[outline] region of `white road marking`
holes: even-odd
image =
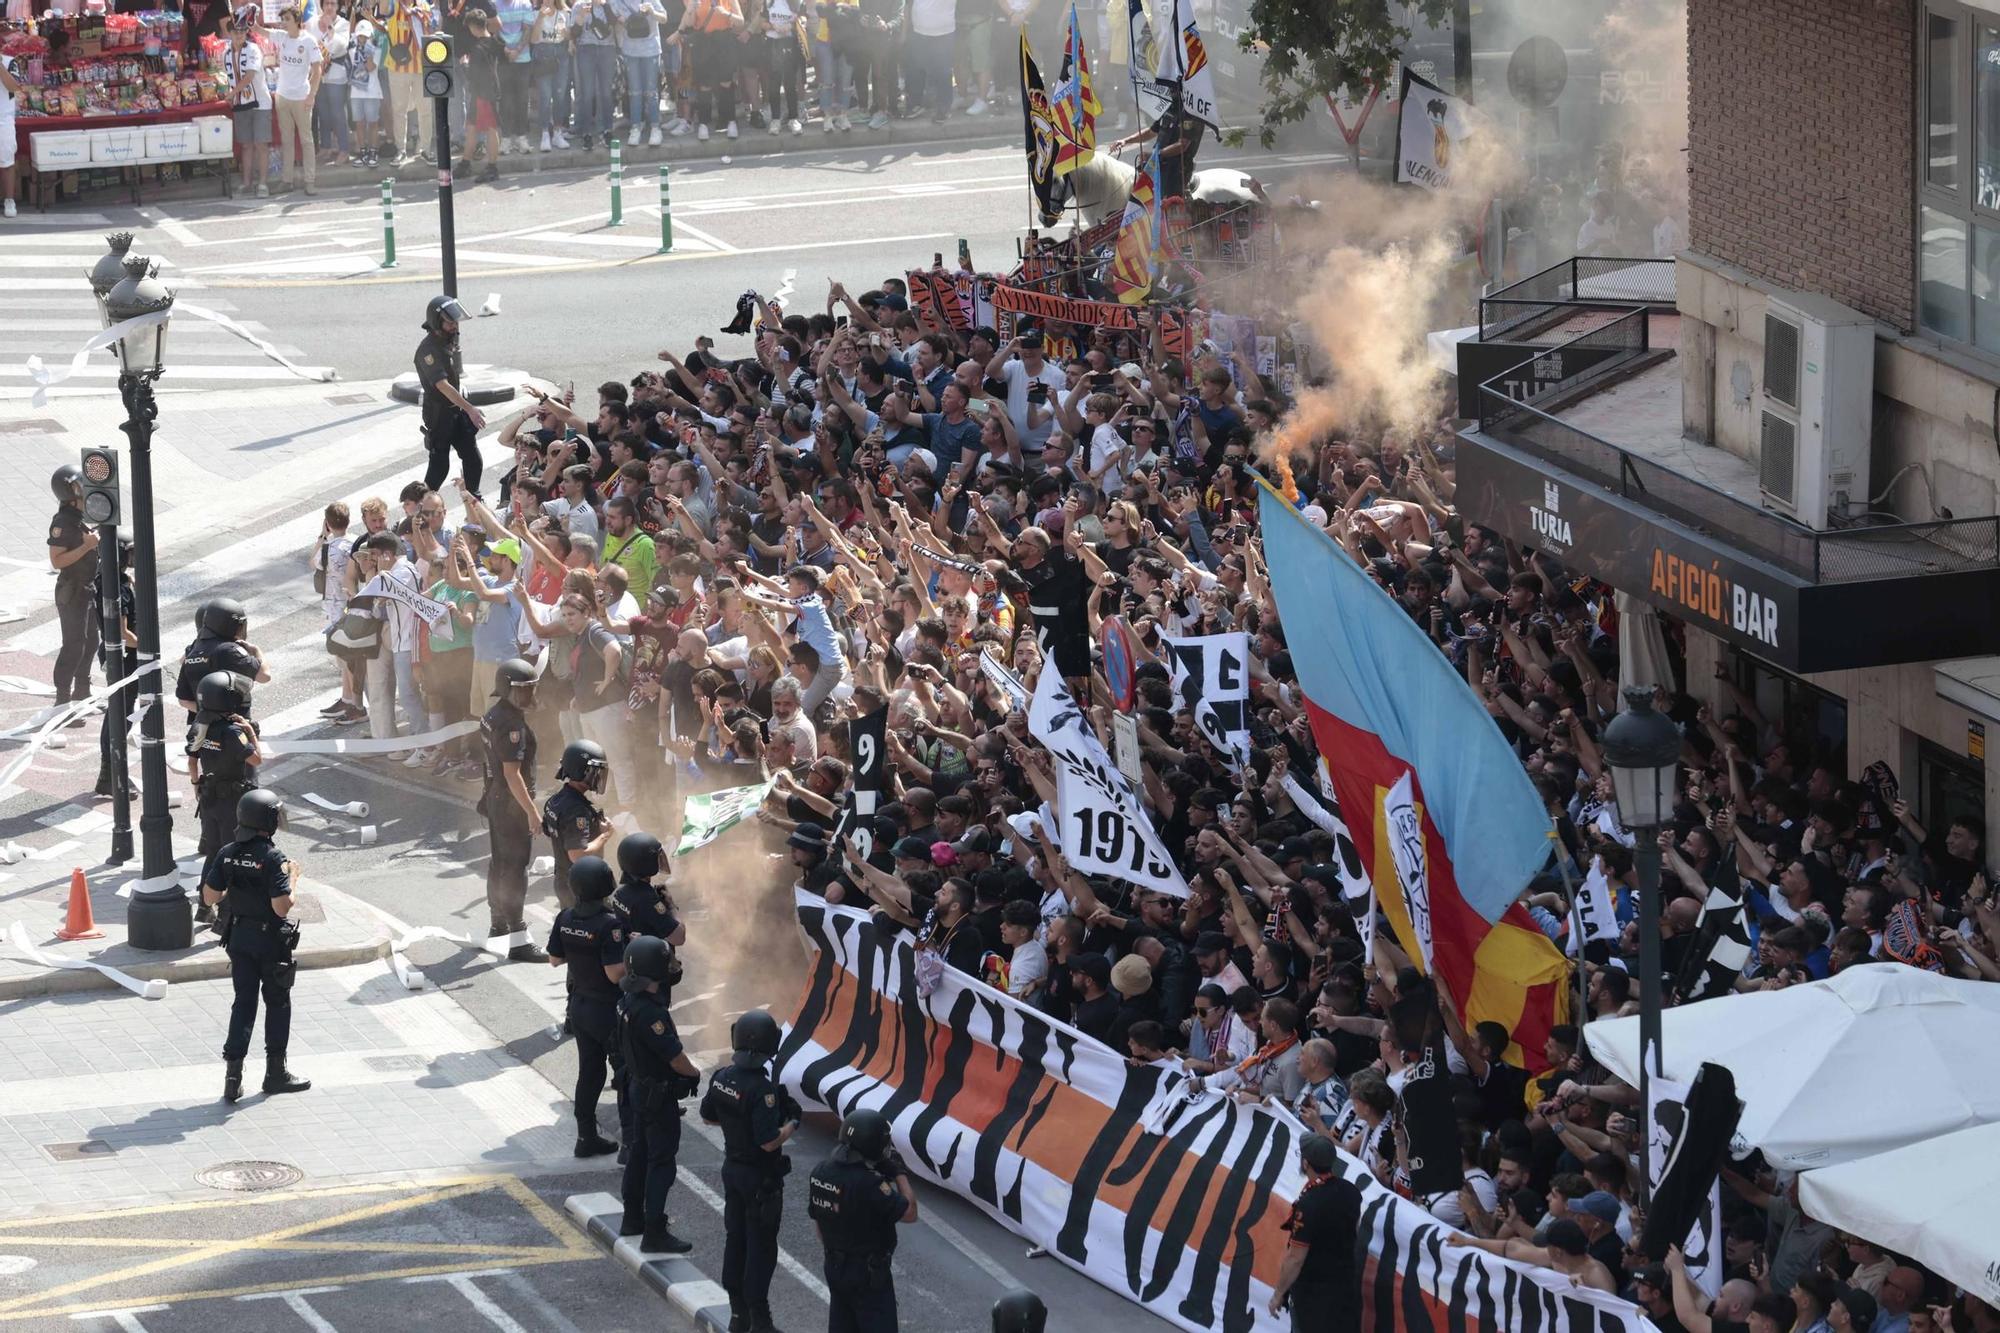
[[[157,226],[177,242],[184,245],[195,243],[198,239],[195,233],[181,222],[158,209],[151,210]]]
[[[565,232],[552,230],[529,233],[520,239],[561,244],[573,244],[652,251],[658,248],[657,236]],[[684,229],[676,225],[675,250],[681,249],[685,239],[680,233]],[[705,243],[697,241],[687,247],[690,251],[710,248]]]
[[[677,247],[680,235],[684,235],[724,253],[736,253],[738,248],[677,218],[674,222]],[[649,207],[647,211],[657,216],[657,207]]]
[[[580,1333],[578,1327],[565,1317],[563,1313],[544,1298],[524,1276],[514,1270],[504,1270],[499,1276],[499,1281],[515,1293],[523,1304],[527,1306],[557,1333]]]
[[[73,1321],[108,1319],[126,1333],[149,1333],[137,1316],[141,1314],[159,1312],[170,1308],[164,1304],[153,1304],[124,1309],[78,1313],[70,1316]]]
[[[299,1316],[314,1333],[340,1333],[336,1327],[314,1309],[305,1298],[313,1295],[328,1294],[344,1290],[340,1285],[315,1287],[279,1292],[253,1293],[236,1297],[237,1301],[250,1301],[272,1299],[280,1300]]]
[[[474,1309],[503,1333],[527,1333],[526,1329],[509,1315],[477,1286],[474,1279],[481,1276],[495,1277],[509,1271],[504,1269],[492,1269],[475,1272],[417,1276],[405,1279],[406,1282],[443,1282],[451,1286],[467,1299]]]

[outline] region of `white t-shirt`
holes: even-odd
[[[0,120],[10,120],[16,115],[19,95],[6,92],[0,87]],[[25,76],[21,61],[16,57],[0,57],[0,64],[16,82],[25,85]]]
[[[1028,427],[1028,388],[1033,383],[1038,382],[1048,387],[1052,400],[1065,390],[1065,378],[1059,367],[1045,360],[1040,374],[1030,375],[1022,361],[1015,359],[1004,364],[1002,377],[1007,387],[1007,409],[1025,454],[1039,455],[1056,423],[1053,410],[1042,424],[1032,429]]]
[[[265,75],[263,52],[255,40],[246,39],[240,49],[243,74],[254,93],[254,101],[244,101],[232,90],[232,104],[242,108],[254,107],[269,110],[272,106],[271,96]],[[238,79],[237,61],[239,48],[233,46],[224,52],[225,71],[234,87]]]
[[[1038,940],[1032,938],[1014,948],[1008,972],[1008,993],[1016,998],[1025,998],[1031,986],[1046,980],[1049,969],[1046,947]]]
[[[911,0],[909,11],[912,32],[918,35],[935,37],[952,35],[955,30],[955,0]]]
[[[314,31],[320,43],[327,62],[322,78],[322,83],[336,85],[348,83],[348,71],[347,58],[350,42],[350,25],[345,18],[336,18],[330,31],[324,32]]]
[[[323,58],[322,45],[312,33],[302,31],[297,38],[275,33],[272,38],[278,57],[277,97],[292,101],[305,100],[312,92],[311,72]]]
[[[1105,496],[1116,497],[1122,492],[1131,463],[1130,446],[1114,425],[1106,422],[1095,427],[1091,439],[1088,468],[1092,473],[1105,468],[1099,481],[1099,489]],[[1114,466],[1104,468],[1108,460],[1122,452],[1127,455]]]

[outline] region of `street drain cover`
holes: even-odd
[[[86,1140],[78,1142],[56,1143],[42,1145],[44,1151],[57,1162],[72,1162],[99,1156],[112,1155],[115,1151],[112,1145],[100,1140]]]
[[[303,1178],[303,1171],[289,1164],[271,1161],[244,1160],[221,1163],[204,1169],[196,1174],[197,1181],[213,1188],[243,1192],[257,1192],[275,1189],[296,1183]]]

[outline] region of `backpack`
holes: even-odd
[[[635,12],[624,19],[623,23],[625,37],[635,40],[644,40],[651,34],[649,16],[643,12]]]

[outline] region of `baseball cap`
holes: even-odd
[[[1310,842],[1302,836],[1284,839],[1279,848],[1279,853],[1276,859],[1281,864],[1294,860],[1306,860],[1310,858]]]
[[[1197,955],[1228,951],[1229,946],[1226,936],[1219,932],[1201,932],[1192,949]]]
[[[1069,972],[1085,974],[1102,986],[1109,986],[1113,970],[1108,959],[1102,953],[1086,953],[1074,956],[1069,963]]]
[[[992,849],[992,836],[984,825],[975,825],[969,829],[955,842],[951,844],[953,850],[959,853],[989,853]]]
[[[1588,1244],[1580,1226],[1565,1216],[1549,1222],[1543,1234],[1543,1242],[1547,1248],[1561,1251],[1572,1256],[1587,1254]]]
[[[517,564],[521,562],[521,551],[519,541],[511,536],[491,543],[487,550],[490,554],[507,558]]]
[[[930,844],[927,854],[934,865],[941,867],[951,867],[957,865],[958,855],[952,843],[940,840]]]
[[[1615,1224],[1620,1216],[1620,1207],[1616,1197],[1605,1191],[1596,1189],[1571,1205],[1571,1210],[1584,1212],[1608,1224]]]
[[[931,845],[916,837],[906,836],[898,839],[891,849],[893,857],[897,859],[910,859],[931,862]]]

